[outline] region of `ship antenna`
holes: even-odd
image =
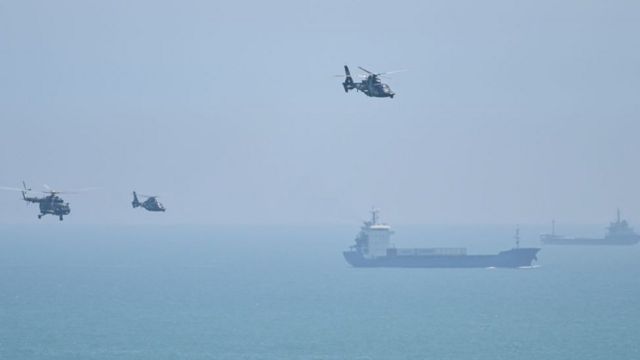
[[[372,211],[371,209],[372,217],[372,224],[374,225],[378,223],[378,216],[379,210],[374,207],[376,206],[372,206]]]
[[[620,223],[620,210],[621,209],[617,208],[617,222]]]
[[[519,248],[520,246],[520,230],[519,225],[517,225],[515,235],[516,244],[516,248]]]

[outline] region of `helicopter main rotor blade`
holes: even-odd
[[[53,194],[76,194],[92,191],[100,189],[96,187],[80,188],[81,189],[66,190],[60,191],[51,189],[49,186],[44,186],[49,189],[45,191],[41,191],[42,193]]]
[[[153,195],[137,194],[139,196],[149,198],[156,198],[160,196]]]
[[[13,191],[24,192],[28,191],[25,189],[12,187],[0,186],[0,190]]]
[[[365,69],[362,67],[358,66],[359,69],[371,75],[375,74],[374,73],[370,71]]]
[[[75,189],[68,191],[65,192],[69,193],[80,193],[92,191],[100,190],[100,187],[86,187],[84,188]]]
[[[401,70],[397,70],[386,72],[375,74],[378,75],[387,75],[403,72],[409,71],[407,69],[403,69]]]
[[[62,193],[53,189],[47,184],[43,184],[43,187],[47,190],[42,190],[39,192],[52,195]]]

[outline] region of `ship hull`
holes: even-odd
[[[558,238],[542,238],[541,242],[546,245],[576,245],[599,246],[617,246],[634,245],[640,243],[640,237],[629,237],[627,238]]]
[[[492,267],[501,268],[514,268],[531,266],[533,261],[538,259],[536,256],[540,248],[518,248],[501,252],[495,255],[449,255],[421,256],[417,255],[407,256],[395,256],[391,255],[371,259],[365,258],[359,251],[347,251],[343,252],[345,260],[351,265],[355,267],[388,267],[411,268],[488,268]]]

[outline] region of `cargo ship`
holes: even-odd
[[[633,245],[640,242],[640,235],[635,233],[626,220],[622,220],[618,208],[616,221],[610,223],[604,238],[593,238],[569,237],[555,234],[555,221],[552,222],[552,230],[551,234],[541,234],[541,243],[548,245]]]
[[[390,238],[393,233],[389,225],[380,223],[378,219],[378,211],[374,209],[370,220],[364,222],[355,240],[355,245],[351,246],[349,250],[343,252],[345,260],[354,267],[393,267],[416,268],[509,268],[530,267],[537,258],[538,248],[520,248],[519,243],[519,232],[516,233],[516,247],[496,254],[476,255],[468,255],[466,248],[397,248],[390,246]]]

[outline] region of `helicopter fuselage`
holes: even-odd
[[[37,218],[43,218],[41,217],[48,214],[58,216],[60,220],[63,220],[63,215],[70,215],[70,208],[69,203],[65,203],[63,199],[58,196],[54,194],[42,198],[32,197],[28,197],[23,195],[23,199],[28,202],[38,203],[40,212]]]
[[[372,97],[379,97],[383,98],[386,97],[393,98],[395,94],[388,85],[381,82],[378,77],[374,75],[370,75],[364,80],[359,83],[354,83],[354,85],[357,90],[362,92],[366,95]]]
[[[134,190],[133,195],[134,198],[132,202],[132,208],[141,207],[148,211],[157,212],[162,212],[166,211],[163,205],[159,202],[155,196],[147,196],[146,195],[147,199],[141,202],[139,201],[137,193]],[[145,195],[140,195],[143,196]]]
[[[378,97],[382,98],[387,97],[392,98],[396,95],[387,84],[381,82],[379,75],[382,74],[377,74],[367,71],[368,74],[364,80],[360,82],[354,82],[349,70],[345,64],[345,80],[342,84],[345,92],[355,89],[370,97]]]
[[[160,211],[164,213],[165,209],[159,201],[154,197],[151,197],[141,203],[141,206],[145,209],[149,211]]]

